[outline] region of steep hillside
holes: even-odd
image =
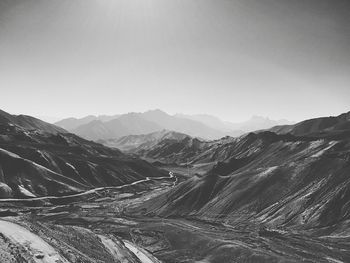
[[[129,152],[131,153],[136,152],[142,150],[150,149],[156,145],[163,140],[168,139],[181,140],[188,136],[187,135],[180,133],[175,132],[166,130],[161,130],[153,133],[137,135],[130,135],[122,137],[118,139],[101,140],[100,142],[105,145],[111,147],[117,148],[125,152]]]
[[[3,125],[13,125],[21,127],[28,130],[38,130],[49,133],[65,133],[68,132],[64,129],[52,124],[47,123],[39,119],[30,116],[24,115],[12,115],[8,113],[1,110],[0,111],[0,124]]]
[[[97,119],[95,116],[91,115],[81,118],[69,118],[61,120],[54,124],[65,129],[69,131],[73,130],[80,126],[88,123],[93,121]]]
[[[92,140],[104,140],[112,138],[120,138],[120,137],[132,134],[139,134],[148,133],[160,130],[162,128],[159,125],[150,121],[142,119],[139,115],[135,114],[128,114],[120,117],[116,119],[110,120],[105,122],[100,120],[94,120],[83,125],[78,126],[77,128],[72,130],[72,132],[87,139]]]
[[[221,152],[221,158],[226,161],[219,163],[205,176],[195,176],[161,196],[152,200],[143,206],[149,214],[155,214],[165,216],[192,216],[200,219],[224,221],[234,225],[240,224],[246,220],[262,223],[270,227],[304,228],[323,227],[325,232],[337,229],[342,232],[349,218],[350,182],[348,176],[350,172],[350,138],[340,140],[329,138],[323,139],[278,135],[266,132],[258,134],[250,134],[238,140],[234,140],[215,152],[216,156]]]
[[[230,159],[239,153],[240,157],[248,155],[252,152],[251,147],[259,146],[263,141],[257,137],[264,138],[268,141],[272,141],[276,139],[277,135],[270,132],[265,132],[258,135],[253,133],[235,138],[228,136],[218,140],[210,141],[202,140],[188,136],[179,139],[169,138],[164,138],[155,144],[153,144],[148,147],[143,147],[141,146],[137,148],[133,152],[142,157],[158,160],[167,163],[175,163],[179,164],[184,163],[188,163],[193,165],[200,164],[211,163],[215,164],[223,162],[234,162]],[[287,138],[289,136],[283,136]]]
[[[179,164],[187,162],[193,162],[198,159],[200,155],[208,149],[212,144],[211,142],[207,142],[199,139],[188,136],[182,138],[165,138],[161,140],[157,143],[148,147],[144,147],[140,146],[133,152],[136,154],[143,157],[152,159],[160,161],[166,163],[175,163]]]
[[[9,122],[1,122],[0,127],[0,178],[4,192],[3,197],[14,195],[14,197],[29,196],[60,195],[84,190],[97,187],[119,185],[130,183],[150,177],[167,175],[146,162],[134,157],[128,157],[116,149],[112,149],[90,141],[87,141],[75,135],[66,133],[58,133],[54,134],[45,132],[41,130],[31,130],[25,129]],[[7,191],[7,186],[11,187],[11,191]]]
[[[109,138],[111,138],[115,136],[115,132],[114,132],[107,127],[102,121],[98,120],[94,120],[86,124],[84,124],[80,126],[75,129],[73,129],[73,133],[86,139],[90,140],[94,140],[98,138],[104,139]],[[120,131],[120,130],[121,129],[117,130]]]
[[[269,130],[280,134],[284,134],[288,133],[299,136],[316,136],[319,134],[323,135],[326,134],[335,134],[346,131],[350,131],[350,112],[344,113],[338,116],[332,117],[324,117],[307,120],[298,123],[294,125],[289,125],[275,126]]]

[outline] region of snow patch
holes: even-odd
[[[269,167],[262,172],[261,172],[256,175],[259,177],[264,177],[268,175],[274,171],[279,167],[277,166],[271,166],[273,167]]]
[[[330,257],[328,257],[324,258],[330,262],[335,263],[345,263],[343,261],[335,259]]]
[[[322,156],[324,153],[338,143],[336,141],[332,141],[330,142],[329,142],[328,146],[325,148],[312,155],[311,157],[315,157],[316,158]]]
[[[50,163],[50,161],[43,152],[42,152],[38,150],[35,151],[44,159],[49,163]]]
[[[18,185],[20,186],[18,186],[21,193],[23,195],[27,197],[36,197],[35,195],[28,190],[24,188],[25,187]]]
[[[14,158],[22,158],[20,156],[16,154],[9,151],[5,150],[1,148],[0,149],[0,153],[4,153]]]
[[[310,142],[310,144],[308,148],[311,149],[315,149],[321,146],[324,142],[324,140],[316,140],[318,141],[314,141]]]
[[[66,165],[73,169],[76,174],[78,174],[78,173],[75,167],[71,164],[67,162],[66,161]]]

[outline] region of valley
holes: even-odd
[[[350,0],[343,0],[91,0],[0,0],[0,263],[350,263]]]
[[[119,145],[125,145],[124,152],[47,126],[46,131],[24,127],[10,121],[1,122],[0,155],[2,194],[0,201],[0,257],[5,262],[111,262],[165,263],[279,262],[350,262],[349,212],[350,180],[350,142],[347,129],[337,129],[346,126],[335,122],[335,128],[326,125],[326,130],[315,131],[315,124],[311,132],[305,135],[279,134],[269,130],[246,134],[239,137],[226,137],[216,140],[205,140],[165,130],[147,135],[135,135],[113,141]],[[340,117],[346,122],[348,118]]]
[[[24,206],[6,201],[6,210],[18,215],[1,218],[8,224],[14,224],[18,226],[9,228],[17,234],[20,225],[20,234],[25,230],[33,234],[21,235],[22,243],[15,242],[7,232],[3,231],[3,243],[0,249],[7,251],[6,245],[11,244],[12,249],[11,255],[13,260],[21,260],[13,251],[19,250],[24,246],[27,254],[21,253],[21,257],[43,256],[43,262],[51,262],[49,259],[59,254],[65,259],[52,262],[229,262],[299,262],[303,260],[310,262],[348,262],[350,255],[347,251],[349,239],[329,236],[315,237],[311,231],[289,231],[281,229],[262,229],[250,221],[234,226],[218,221],[211,221],[190,217],[164,217],[144,216],[134,212],[134,208],[138,207],[146,201],[150,200],[167,191],[172,183],[163,181],[161,185],[153,185],[150,190],[145,185],[131,186],[122,190],[110,189],[93,193],[84,199],[76,198],[67,200],[55,201],[56,205],[48,203],[38,203],[32,202]],[[34,238],[46,243],[44,245],[30,240]],[[30,241],[38,246],[28,245]]]

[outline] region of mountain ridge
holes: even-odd
[[[240,224],[246,220],[275,228],[280,227],[303,229],[304,228],[323,227],[325,232],[330,231],[335,223],[341,230],[341,224],[346,223],[349,218],[347,202],[350,190],[350,182],[346,175],[350,172],[350,139],[349,135],[340,139],[313,137],[298,137],[290,134],[280,135],[270,132],[261,132],[250,134],[221,143],[213,147],[210,155],[204,154],[208,149],[199,154],[203,156],[215,156],[216,163],[205,175],[195,175],[164,194],[151,200],[141,206],[147,214],[165,217],[192,217],[202,220],[224,221],[231,225]],[[197,159],[191,159],[194,164]]]
[[[22,115],[13,115],[1,110],[0,111],[0,125],[8,125],[6,124],[15,125],[25,129],[34,130],[40,130],[45,132],[54,133],[66,133],[68,132],[64,129],[56,125],[47,123],[41,120],[31,116],[20,114]]]
[[[150,177],[161,177],[167,175],[167,173],[136,157],[128,156],[116,149],[112,149],[97,143],[83,139],[60,128],[56,130],[54,126],[28,116],[20,117],[13,116],[5,112],[1,112],[0,129],[0,167],[1,197],[14,197],[19,198],[24,197],[71,194],[98,187],[109,186],[117,186],[127,184]],[[34,129],[34,125],[38,124],[46,130]],[[21,122],[23,117],[27,122]],[[34,124],[29,123],[34,120]],[[65,133],[60,133],[61,129]],[[7,191],[10,187],[11,191]]]
[[[316,135],[319,133],[325,132],[326,133],[333,132],[335,133],[350,130],[350,110],[349,112],[340,114],[341,115],[336,116],[322,117],[305,120],[297,123],[293,125],[288,125],[276,126],[269,129],[270,131],[275,132],[279,134],[284,134],[289,133],[295,135]]]
[[[291,123],[286,120],[273,121],[267,118],[256,116],[245,122],[239,123],[232,123],[223,121],[214,116],[203,114],[194,115],[178,114],[170,115],[158,109],[144,112],[133,112],[110,116],[105,115],[97,116],[89,116],[79,119],[73,118],[63,119],[55,124],[87,139],[96,140],[102,140],[115,139],[129,135],[137,135],[160,131],[164,129],[186,134],[195,137],[206,139],[218,139],[225,136],[239,136],[245,133],[255,130],[269,128],[278,124],[284,124]],[[138,129],[135,128],[136,124],[134,118],[139,118],[137,123]],[[117,125],[119,119],[124,121]],[[112,125],[113,121],[115,125]]]
[[[121,115],[115,115],[117,117],[107,121],[100,120],[95,117],[92,121],[84,122],[85,118],[81,119],[75,120],[75,125],[71,125],[72,120],[71,118],[55,123],[64,127],[76,127],[72,129],[67,129],[71,132],[81,136],[87,139],[96,140],[100,140],[113,139],[128,135],[139,135],[159,131],[165,129],[188,134],[195,136],[213,139],[214,138],[218,138],[226,135],[226,133],[216,129],[207,126],[200,122],[172,116],[160,110],[152,110],[142,113],[136,113],[134,112]]]

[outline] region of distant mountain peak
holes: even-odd
[[[254,115],[249,119],[255,121],[261,121],[259,120],[264,121],[271,121],[271,119],[269,117],[257,115]]]
[[[146,113],[154,112],[155,113],[165,113],[165,112],[158,108],[154,109],[152,109],[145,112]]]
[[[270,128],[277,125],[292,124],[286,120],[278,121],[272,120],[267,117],[263,117],[255,114],[251,119],[241,123],[232,123],[223,121],[218,117],[207,114],[198,114],[190,115],[179,113],[171,115],[158,108],[144,112],[130,112],[125,114],[108,116],[109,115],[89,116],[79,119],[66,119],[56,123],[58,125],[85,138],[96,140],[103,140],[116,138],[120,138],[120,136],[144,134],[165,129],[187,134],[194,137],[199,137],[205,139],[218,139],[225,136],[239,136],[247,132]],[[99,123],[99,128],[93,125],[84,125],[95,120],[101,120],[103,124]],[[111,126],[111,121],[115,124]]]
[[[160,115],[165,115],[170,116],[169,114],[159,109],[152,109],[154,110],[149,110],[143,113],[144,114]]]

